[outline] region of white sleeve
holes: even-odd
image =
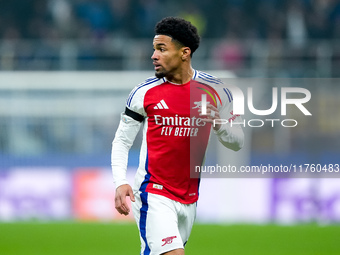
[[[227,124],[225,124],[221,125],[221,128],[217,131],[214,130],[214,132],[217,136],[220,142],[226,147],[235,151],[239,150],[243,147],[244,143],[244,134],[242,128],[238,125],[233,125],[232,128],[228,122]]]
[[[128,162],[128,154],[130,149],[141,126],[141,122],[137,121],[130,117],[122,113],[120,123],[115,135],[115,137],[112,143],[111,162],[114,184],[116,188],[124,184],[128,184],[126,177],[127,166]]]
[[[220,129],[214,132],[217,136],[220,142],[226,147],[235,151],[239,150],[243,147],[244,143],[244,134],[242,128],[238,123],[242,123],[242,118],[238,115],[233,115],[233,107],[232,96],[230,90],[226,91],[230,94],[228,95],[221,92],[220,94],[222,98],[222,105],[219,109],[221,119],[227,120],[227,123],[221,125]],[[230,122],[232,120],[234,124],[231,125]]]

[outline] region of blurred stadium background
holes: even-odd
[[[218,0],[214,1],[160,0],[0,0],[0,254],[69,254],[131,254],[138,253],[139,240],[131,217],[121,217],[114,210],[114,190],[110,167],[111,143],[129,91],[136,85],[153,74],[151,61],[153,30],[155,23],[165,16],[180,16],[189,20],[198,27],[202,40],[201,45],[193,59],[194,68],[215,74],[221,78],[238,77],[259,82],[269,78],[273,81],[288,80],[292,86],[303,86],[311,90],[313,119],[303,119],[297,128],[287,130],[268,126],[258,129],[245,128],[248,143],[240,154],[229,153],[226,162],[224,154],[212,159],[218,162],[252,165],[264,163],[276,164],[339,164],[340,146],[339,80],[340,70],[340,0]],[[306,254],[339,254],[340,183],[338,178],[284,178],[280,179],[262,178],[206,178],[202,181],[201,196],[198,206],[197,224],[192,238],[198,250],[188,247],[188,254],[206,254],[210,248],[216,248],[212,254],[280,254]],[[137,163],[141,137],[139,135],[130,153],[128,177],[132,181]],[[46,242],[45,246],[37,248],[45,234],[61,240],[62,249],[55,243]],[[132,245],[119,246],[120,233],[134,241]],[[263,98],[271,92],[264,82],[260,82],[259,89]],[[209,153],[215,155],[217,143],[213,139]],[[254,237],[262,233],[268,241],[263,243]],[[71,249],[74,243],[84,249]],[[87,243],[83,240],[102,240]],[[105,241],[105,234],[112,237]]]

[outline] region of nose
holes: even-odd
[[[152,55],[151,58],[153,60],[157,60],[158,59],[158,55],[156,50],[155,50]]]

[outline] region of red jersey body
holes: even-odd
[[[143,139],[138,170],[136,175],[134,189],[136,191],[148,192],[165,196],[176,201],[187,204],[196,202],[198,198],[199,180],[199,175],[193,176],[195,170],[195,166],[201,166],[203,163],[211,129],[211,124],[205,123],[199,115],[198,109],[202,100],[202,94],[206,94],[207,101],[220,109],[223,105],[222,100],[213,86],[222,82],[207,74],[195,70],[195,75],[191,81],[185,84],[178,85],[169,82],[164,79],[150,78],[138,86],[131,92],[127,102],[127,108],[132,111],[144,117]],[[227,98],[224,103],[231,103],[231,93]]]

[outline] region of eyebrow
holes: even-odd
[[[155,46],[155,47],[160,46],[166,46],[166,44],[164,43],[157,43]]]

